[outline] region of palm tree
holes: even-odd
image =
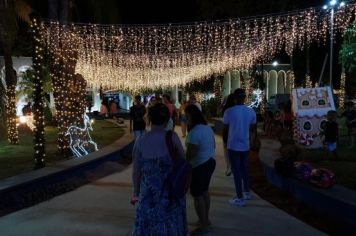
[[[17,20],[17,16],[25,21],[29,21],[29,15],[32,9],[22,0],[0,0],[0,46],[2,49],[4,54],[5,68],[6,96],[7,96],[6,106],[7,128],[7,134],[9,142],[13,144],[18,144],[18,131],[16,125],[16,94],[15,90],[17,82],[17,77],[15,72],[13,68],[12,55],[12,51],[13,43],[16,37],[18,30]]]
[[[16,93],[17,102],[21,97],[26,97],[29,101],[33,101],[34,99],[34,89],[36,81],[35,82],[34,76],[35,72],[33,68],[31,68],[22,73],[21,78],[21,79],[18,83],[19,89]],[[48,94],[52,92],[53,90],[52,82],[50,76],[48,67],[44,67],[42,72],[43,90],[44,94]],[[48,107],[50,101],[49,100],[45,98],[45,101]]]

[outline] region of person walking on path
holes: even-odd
[[[207,233],[210,231],[211,223],[209,219],[210,199],[209,188],[211,178],[216,166],[216,162],[214,158],[215,154],[215,139],[213,130],[207,124],[207,123],[198,107],[194,105],[189,105],[185,110],[189,126],[190,127],[186,142],[187,149],[186,154],[187,159],[191,164],[193,168],[192,173],[192,178],[190,188],[190,192],[194,199],[195,210],[199,219],[198,228],[192,231],[190,235],[199,235]]]
[[[185,109],[187,106],[187,102],[184,100],[182,100],[181,103],[181,105],[179,109],[178,116],[179,114],[179,119],[182,133],[182,137],[185,138],[187,133],[187,118],[185,113]]]
[[[173,198],[170,194],[169,189],[165,187],[166,180],[172,168],[172,159],[169,154],[169,150],[166,144],[166,138],[167,132],[165,128],[169,118],[169,110],[164,104],[158,103],[149,109],[149,118],[152,125],[151,130],[136,140],[133,150],[133,181],[134,191],[131,203],[138,203],[135,220],[133,236],[149,235],[166,236],[186,236],[188,232],[186,217],[186,201],[184,196],[180,198]],[[184,159],[184,149],[177,135],[174,131],[171,136],[174,149],[177,155]]]
[[[100,113],[99,113],[102,117],[107,118],[108,116],[108,109],[106,104],[105,101],[102,101],[100,108]]]
[[[168,94],[164,94],[162,97],[163,101],[163,104],[165,104],[169,110],[170,118],[166,128],[166,130],[172,130],[173,132],[175,125],[176,112],[176,108],[174,104],[173,104],[169,95]]]
[[[225,174],[226,176],[230,176],[231,174],[231,166],[230,161],[228,156],[227,143],[223,138],[224,159],[225,158],[226,165],[226,169]],[[234,94],[229,94],[226,99],[225,103],[222,108],[222,113],[224,116],[225,111],[231,107],[233,107],[235,104]]]
[[[242,206],[246,205],[245,200],[251,199],[248,171],[248,158],[250,146],[249,144],[250,136],[250,132],[256,133],[256,114],[253,109],[248,107],[244,104],[246,96],[244,89],[236,89],[234,93],[236,105],[230,108],[225,111],[223,120],[224,126],[223,136],[225,141],[227,140],[227,146],[229,158],[231,163],[231,167],[234,178],[236,197],[228,201],[233,205]]]
[[[116,100],[111,100],[110,105],[110,117],[114,118],[116,117],[118,113],[118,109],[117,104],[115,101]]]
[[[134,100],[134,104],[131,108],[130,106],[130,132],[134,131],[134,135],[135,139],[136,139],[144,134],[146,126],[146,124],[144,118],[146,112],[146,108],[145,107],[141,102],[141,97],[140,95],[136,95]]]

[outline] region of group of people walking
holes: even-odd
[[[110,106],[107,106],[107,102],[103,101],[102,102],[101,104],[99,113],[101,116],[106,118],[109,117],[113,118],[117,116],[119,112],[120,108],[120,107],[116,101],[114,100],[110,100],[109,105]],[[89,111],[90,113],[90,110]]]
[[[186,160],[192,166],[190,185],[189,189],[194,201],[195,210],[199,220],[196,224],[197,226],[190,235],[202,235],[210,232],[212,224],[209,217],[210,203],[209,187],[211,178],[216,166],[215,155],[216,146],[214,133],[202,114],[201,107],[193,102],[186,103],[178,110],[180,115],[178,120],[186,122],[187,131],[185,144],[186,152],[178,136],[169,125],[174,112],[167,101],[169,97],[164,97],[164,103],[155,103],[146,108],[139,103],[140,97],[135,98],[136,104],[132,114],[139,110],[145,116],[150,128],[147,132],[136,134],[136,139],[133,151],[133,190],[132,204],[137,204],[136,215],[133,235],[184,235],[188,233],[185,196],[172,196],[172,192],[167,187],[167,180],[176,166],[174,160],[178,158]],[[243,89],[239,89],[234,92],[231,107],[226,109],[224,113],[224,139],[226,144],[229,161],[234,178],[237,196],[229,201],[233,205],[243,206],[245,200],[251,199],[247,169],[247,162],[249,147],[249,131],[255,132],[256,116],[253,110],[244,105],[245,94]],[[146,125],[145,117],[141,121]]]

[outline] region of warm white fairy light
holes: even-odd
[[[312,83],[311,78],[309,74],[307,74],[305,78],[305,87],[308,88],[312,88]]]
[[[270,60],[276,52],[284,48],[290,56],[295,48],[303,48],[305,43],[317,42],[326,43],[328,31],[328,13],[318,8],[310,8],[310,9],[270,16],[244,19],[236,19],[223,22],[197,23],[182,25],[101,25],[79,24],[62,25],[57,22],[46,23],[46,44],[59,61],[63,59],[63,50],[67,53],[74,51],[77,56],[76,72],[82,74],[90,87],[97,88],[137,91],[143,88],[153,89],[183,85],[195,80],[200,80],[215,74],[221,74],[230,69],[244,69],[249,68],[261,60]],[[356,4],[350,4],[335,12],[335,32],[341,32],[346,28],[353,18]]]
[[[344,107],[345,99],[345,91],[346,79],[346,75],[344,69],[342,71],[340,83],[339,97],[338,101],[339,99],[339,107],[343,108]]]

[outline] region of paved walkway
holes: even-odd
[[[0,236],[16,235],[21,236],[27,235],[74,236],[91,235],[95,236],[118,235],[131,235],[135,208],[129,202],[132,193],[131,174],[131,166],[121,172],[111,175],[73,191],[37,205],[0,218]],[[211,183],[211,218],[213,225],[213,231],[208,235],[230,236],[234,235],[245,236],[265,235],[284,236],[291,235],[295,236],[322,235],[322,233],[282,211],[255,195],[246,207],[241,208],[229,205],[228,200],[234,195],[233,178],[224,176],[224,161],[222,155],[222,148],[221,137],[216,137],[217,145],[217,167]],[[188,222],[190,226],[197,221],[192,202],[192,198],[188,195]]]

